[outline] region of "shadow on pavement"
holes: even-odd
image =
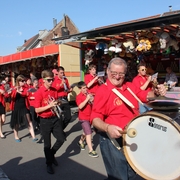
[[[72,179],[79,180],[85,180],[83,179],[90,180],[102,180],[106,178],[104,175],[99,174],[99,173],[94,171],[87,167],[83,166],[80,164],[68,158],[69,156],[69,152],[65,152],[62,156],[57,158],[58,163],[59,161],[59,167],[53,166],[55,173],[56,174],[51,175],[46,172],[45,158],[38,158],[31,161],[25,163],[19,164],[23,157],[17,157],[8,161],[8,162],[2,165],[1,167],[6,173],[11,180],[52,180],[50,179],[57,180],[61,179],[64,180],[74,180]]]

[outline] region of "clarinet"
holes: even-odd
[[[64,91],[67,92],[68,90],[66,83],[65,82],[63,83],[64,87]],[[65,78],[67,77],[63,76],[63,80],[67,79]]]

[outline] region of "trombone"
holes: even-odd
[[[63,111],[62,110],[59,106],[60,105],[57,105],[53,107],[52,106],[51,110],[53,114],[54,114],[59,118],[61,118],[61,115]],[[52,98],[49,94],[48,99],[49,97],[48,103],[49,103],[55,100],[53,96]],[[61,102],[59,100],[56,102]]]

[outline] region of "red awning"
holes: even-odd
[[[45,46],[38,48],[33,49],[21,52],[20,52],[13,54],[5,56],[0,56],[0,65],[11,63],[16,63],[14,62],[29,60],[35,58],[49,56],[47,55],[59,54],[59,45],[53,44],[54,45]]]

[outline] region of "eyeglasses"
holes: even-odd
[[[18,82],[27,82],[25,80],[21,80]]]
[[[141,69],[141,71],[146,71],[148,69]]]
[[[46,80],[48,81],[46,82],[50,82],[54,81],[54,78],[50,79],[43,78]]]
[[[117,76],[117,75],[121,77],[124,77],[125,75],[125,73],[119,72],[119,73],[114,71],[110,71],[111,75],[113,76]]]

